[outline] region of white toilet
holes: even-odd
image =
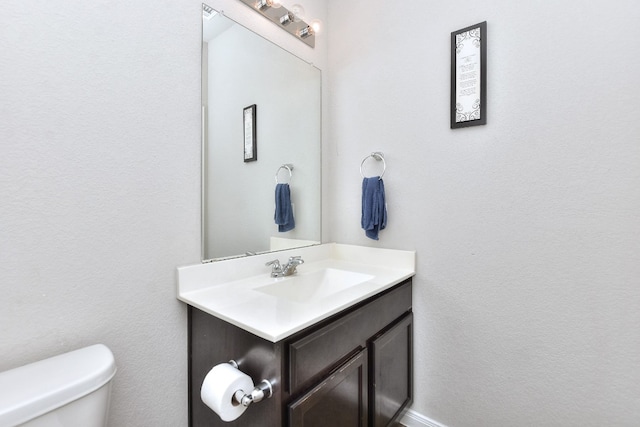
[[[112,353],[105,345],[97,344],[0,373],[0,427],[102,427],[106,426],[110,397],[111,380],[116,372],[115,360]]]

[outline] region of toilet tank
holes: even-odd
[[[105,345],[97,344],[0,373],[0,427],[11,427],[15,426],[36,427],[42,426],[53,427],[102,427],[106,425],[110,393],[110,382],[116,371],[115,361],[112,353]]]

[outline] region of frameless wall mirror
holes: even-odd
[[[204,260],[241,256],[321,243],[321,74],[320,70],[203,4],[202,81],[202,164],[202,255]],[[274,221],[276,183],[289,184],[295,228],[282,233]]]

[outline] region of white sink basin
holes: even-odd
[[[330,243],[282,251],[276,255],[269,253],[183,267],[178,268],[178,298],[194,307],[267,340],[275,343],[324,319],[390,288],[415,274],[415,252]],[[286,259],[292,256],[301,256],[305,262],[298,269],[298,273],[292,276],[280,278],[271,278],[265,263],[273,260],[275,256]]]
[[[333,268],[324,268],[319,270],[278,279],[276,283],[271,284],[255,288],[253,290],[280,298],[299,303],[311,303],[330,296],[370,280],[375,276],[350,271]]]

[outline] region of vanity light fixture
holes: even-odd
[[[261,11],[264,11],[272,7],[273,5],[273,0],[259,0],[256,4],[256,8]]]
[[[292,12],[289,11],[280,17],[280,21],[279,19],[281,25],[286,26],[293,22],[294,20],[294,16]]]
[[[217,11],[213,10],[213,8],[205,4],[203,4],[203,18],[210,20],[213,16],[217,15]]]
[[[314,31],[312,27],[311,26],[307,26],[299,30],[299,31],[298,35],[303,39],[305,39],[309,37],[314,35]]]
[[[281,7],[281,5],[280,0],[258,0],[258,1],[255,6],[258,10],[262,11],[266,11],[268,9],[272,8],[277,9]]]
[[[315,36],[319,31],[314,26],[313,20],[311,24],[304,21],[304,8],[299,4],[295,4],[289,9],[281,5],[279,0],[240,0],[241,2],[271,21],[312,48],[315,48]]]

